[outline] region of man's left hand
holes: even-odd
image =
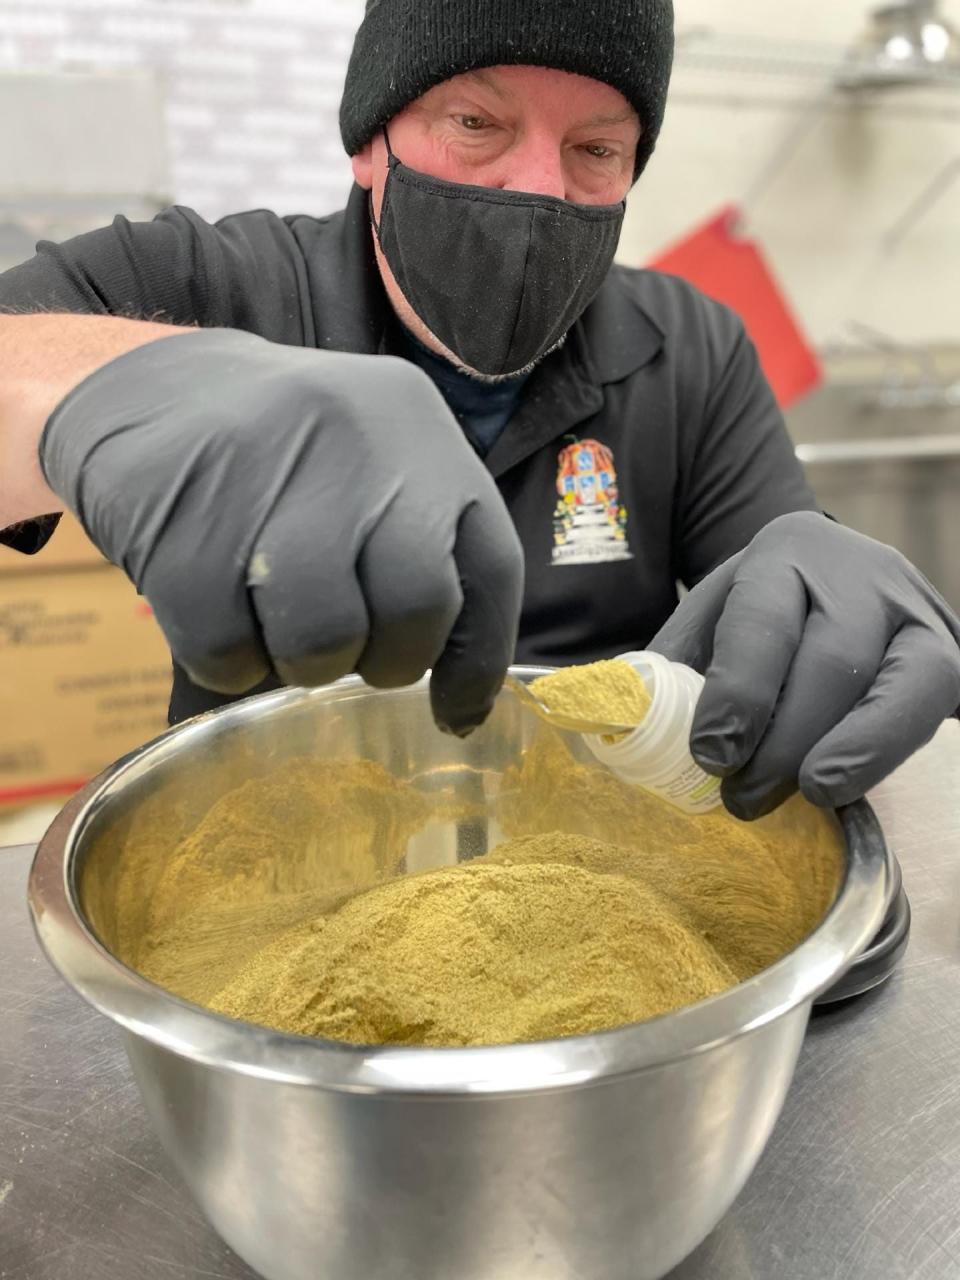
[[[960,620],[919,571],[897,551],[809,511],[777,517],[745,549],[718,567],[688,594],[648,647],[704,673],[707,680],[696,711],[690,749],[704,769],[723,778],[723,800],[733,815],[750,820],[773,810],[798,788],[814,804],[833,807],[860,797],[933,736],[940,724],[960,708]]]

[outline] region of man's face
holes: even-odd
[[[458,75],[427,92],[397,115],[388,126],[392,150],[406,167],[451,182],[547,195],[583,204],[612,205],[623,201],[633,181],[635,156],[642,129],[636,112],[618,90],[590,78],[557,70],[530,66],[499,66]],[[387,151],[382,131],[352,159],[357,184],[372,192],[374,217],[379,221],[387,170]],[[415,315],[400,290],[377,244],[377,258],[387,292],[402,321],[432,349],[450,355]]]
[[[543,194],[587,204],[614,204],[624,199],[632,182],[640,125],[636,112],[616,89],[584,76],[540,67],[500,66],[458,75],[429,91],[397,115],[388,125],[392,150],[407,167],[452,182]],[[374,211],[378,217],[387,170],[386,146],[381,132],[352,161],[357,182],[374,193]]]

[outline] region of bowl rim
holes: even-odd
[[[310,701],[395,695],[398,690],[376,690],[353,675],[321,689],[284,689],[247,698],[184,722],[112,764],[65,805],[40,842],[29,875],[28,900],[36,934],[51,963],[84,999],[130,1034],[197,1063],[277,1082],[362,1094],[465,1095],[538,1093],[601,1082],[640,1071],[656,1069],[734,1041],[811,1002],[840,976],[880,927],[893,883],[892,859],[870,803],[860,799],[835,811],[847,845],[846,872],[834,903],[819,927],[779,962],[730,990],[680,1010],[619,1028],[555,1040],[465,1048],[359,1046],[279,1032],[233,1020],[173,995],[130,969],[99,941],[80,909],[73,872],[85,828],[118,790],[180,752],[186,743],[222,734],[267,710]],[[514,665],[511,673],[530,680],[552,668]],[[428,675],[403,692],[426,691]]]

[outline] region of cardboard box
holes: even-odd
[[[107,563],[99,551],[87,537],[78,521],[70,513],[65,513],[49,541],[40,551],[32,555],[26,555],[7,546],[0,545],[0,576],[10,573],[27,574],[69,568],[102,566]]]
[[[101,565],[53,572],[0,572],[0,805],[24,804],[39,797],[68,795],[117,758],[165,730],[171,682],[171,663],[168,647],[149,609],[120,570]]]

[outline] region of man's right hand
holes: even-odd
[[[376,686],[412,683],[432,666],[432,708],[441,727],[463,734],[482,722],[488,713],[514,649],[522,592],[522,552],[495,485],[426,375],[402,360],[282,347],[238,330],[204,330],[163,338],[118,357],[81,382],[50,415],[40,444],[41,462],[48,484],[74,512],[106,557],[123,568],[151,605],[175,656],[196,683],[225,694],[246,692],[274,670],[286,683],[318,685],[355,671]]]

